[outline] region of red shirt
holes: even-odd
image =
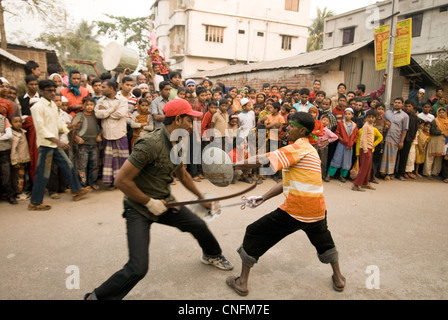
[[[0,113],[4,115],[6,118],[11,115],[14,114],[14,110],[12,102],[6,99],[2,98],[0,98]]]
[[[82,104],[82,99],[90,94],[88,90],[80,85],[79,89],[81,93],[81,95],[80,96],[76,96],[68,89],[70,88],[62,88],[61,90],[61,94],[68,99],[68,106],[69,106],[67,111],[68,113],[73,112],[77,113],[83,110],[82,108],[80,109],[73,109],[70,107],[77,105]]]
[[[345,111],[345,107],[344,109],[339,109],[339,107],[337,107],[332,109],[332,112],[336,118],[336,119],[338,123],[343,120],[344,115]]]

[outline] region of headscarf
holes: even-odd
[[[58,76],[61,80],[61,84],[63,81],[63,79],[61,75],[57,73],[54,73],[50,75],[49,78],[49,79],[53,81],[54,77]]]
[[[71,81],[71,72],[70,74],[68,87],[70,91],[75,95],[73,96],[80,96],[81,94],[80,90],[79,90],[81,85],[81,81],[78,85],[79,86],[74,86]]]
[[[448,134],[448,124],[447,109],[443,107],[442,107],[437,110],[437,116],[435,119],[437,125],[440,131],[445,134]],[[439,114],[441,110],[445,111],[445,115],[442,119]]]

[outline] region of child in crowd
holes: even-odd
[[[317,150],[321,161],[321,165],[322,177],[325,182],[329,182],[330,180],[327,174],[328,149],[329,144],[333,142],[338,140],[338,136],[328,128],[330,121],[329,115],[326,114],[321,117],[321,122],[323,126],[323,133],[318,139],[318,146]]]
[[[269,98],[268,98],[265,103],[265,108],[261,111],[259,115],[259,119],[257,120],[261,121],[267,116],[272,114],[272,108],[274,101],[273,99]]]
[[[415,171],[417,177],[421,178],[420,169],[422,168],[419,166],[425,163],[426,153],[426,149],[429,142],[431,138],[430,132],[431,126],[431,122],[427,121],[424,121],[422,118],[422,122],[419,124],[418,139],[418,143],[416,148]]]
[[[74,132],[74,140],[78,146],[77,165],[77,171],[80,182],[83,187],[89,186],[95,190],[99,190],[100,188],[97,181],[99,172],[99,150],[98,145],[102,140],[99,122],[94,113],[95,101],[92,97],[85,97],[83,100],[83,112],[78,113],[73,120],[73,125],[79,125],[79,130]]]
[[[16,196],[18,200],[26,200],[27,198],[23,191],[24,191],[24,184],[27,172],[27,166],[31,160],[30,158],[28,142],[27,143],[26,131],[22,127],[22,119],[20,115],[16,114],[9,116],[9,118],[12,130],[11,149],[11,164],[14,168],[15,177],[16,185]]]
[[[226,98],[222,98],[219,102],[218,110],[212,117],[210,125],[210,129],[213,129],[213,144],[217,147],[221,148],[222,150],[226,150],[226,131],[229,121],[229,115],[228,111],[229,107],[229,103]]]
[[[324,132],[324,127],[321,121],[317,119],[318,117],[318,111],[317,107],[313,106],[309,109],[308,113],[312,115],[315,120],[315,125],[314,129],[312,133],[313,134],[308,137],[310,143],[314,148],[318,149],[318,138],[322,136]]]
[[[215,100],[212,100],[208,107],[208,109],[204,116],[202,120],[201,127],[201,134],[202,140],[208,143],[212,134],[211,133],[211,122],[212,119],[214,114],[218,111],[219,102]]]
[[[377,174],[381,164],[382,156],[384,148],[384,138],[375,148],[373,152],[372,166],[372,170],[370,180],[373,183],[378,184]],[[374,128],[376,128],[380,134],[384,137],[386,132],[386,121],[383,117],[385,110],[384,103],[380,102],[374,106],[376,107],[370,109],[376,111],[376,119],[374,124]]]
[[[352,120],[354,114],[352,108],[346,108],[344,112],[344,118],[342,121],[338,122],[338,126],[335,133],[338,135],[338,143],[333,157],[328,170],[328,176],[334,176],[339,168],[340,170],[340,174],[339,181],[345,183],[346,181],[345,176],[346,178],[352,166],[353,145],[357,141],[358,135],[358,129],[356,125]]]
[[[363,127],[359,131],[358,137],[358,141],[357,154],[359,154],[359,171],[353,183],[352,190],[357,191],[366,191],[361,188],[363,188],[372,190],[376,189],[370,185],[370,177],[372,165],[373,152],[375,145],[377,145],[383,140],[383,136],[374,128],[374,124],[376,120],[376,111],[373,109],[369,109],[365,116],[365,121]],[[375,130],[379,135],[380,136],[375,136]]]
[[[425,102],[427,103],[424,103],[422,108],[422,112],[418,114],[418,117],[425,121],[427,121],[431,122],[434,120],[435,116],[431,113],[432,111],[432,107],[430,102]]]
[[[255,113],[252,109],[252,105],[249,99],[244,97],[241,101],[242,110],[243,111],[238,114],[238,121],[240,130],[238,136],[243,139],[247,142],[247,137],[249,133],[249,130],[255,127],[256,125]]]
[[[133,131],[133,136],[131,142],[131,149],[134,145],[136,140],[147,133],[154,130],[154,124],[153,117],[150,111],[149,112],[150,102],[145,98],[140,98],[137,105],[137,109],[131,116],[131,120],[130,125]]]

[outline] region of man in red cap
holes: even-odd
[[[202,112],[195,112],[186,100],[176,99],[167,103],[164,107],[165,118],[162,127],[138,139],[135,143],[133,151],[118,173],[115,185],[125,194],[124,201],[124,216],[127,221],[127,233],[129,253],[129,260],[125,266],[92,292],[85,295],[85,299],[121,299],[147,274],[149,261],[149,231],[152,224],[157,223],[175,227],[184,232],[189,232],[195,237],[203,251],[201,262],[225,270],[232,270],[233,266],[223,255],[219,244],[203,220],[183,206],[175,209],[166,207],[167,203],[175,201],[170,189],[173,172],[185,187],[200,199],[205,198],[197,188],[190,175],[185,169],[181,161],[172,162],[170,155],[178,140],[172,133],[176,130],[176,136],[184,130],[184,136],[188,138],[188,133],[192,128],[194,118],[202,116]],[[203,203],[204,207],[211,209],[211,203]]]

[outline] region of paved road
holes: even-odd
[[[155,300],[159,299],[178,300],[266,300],[339,299],[343,300],[448,299],[448,234],[447,185],[439,181],[431,182],[427,180],[382,182],[376,190],[363,193],[350,191],[350,182],[344,184],[334,180],[325,184],[325,194],[328,210],[328,223],[340,254],[341,270],[348,280],[344,293],[333,292],[331,285],[331,267],[318,262],[316,253],[303,232],[290,235],[262,257],[251,273],[250,292],[244,299],[238,296],[225,285],[225,278],[240,271],[240,260],[236,251],[242,240],[246,226],[263,215],[275,209],[282,202],[282,195],[255,209],[227,209],[219,219],[208,224],[220,243],[226,257],[236,266],[233,271],[226,272],[201,264],[199,246],[191,236],[175,229],[155,224],[151,229],[150,263],[149,273],[125,298],[131,300]],[[46,212],[29,212],[25,201],[15,207],[5,202],[0,202],[0,299],[77,300],[104,281],[127,261],[126,231],[122,211],[122,193],[118,190],[94,192],[79,202],[72,202],[67,193],[59,200],[46,200],[53,204],[53,210]],[[206,180],[198,184],[201,190],[218,195],[234,192],[248,186],[241,182],[226,188],[215,187]],[[189,200],[193,196],[178,183],[173,188],[178,200]],[[275,183],[271,180],[267,180],[251,194],[262,194]],[[222,204],[232,203],[231,199]]]

